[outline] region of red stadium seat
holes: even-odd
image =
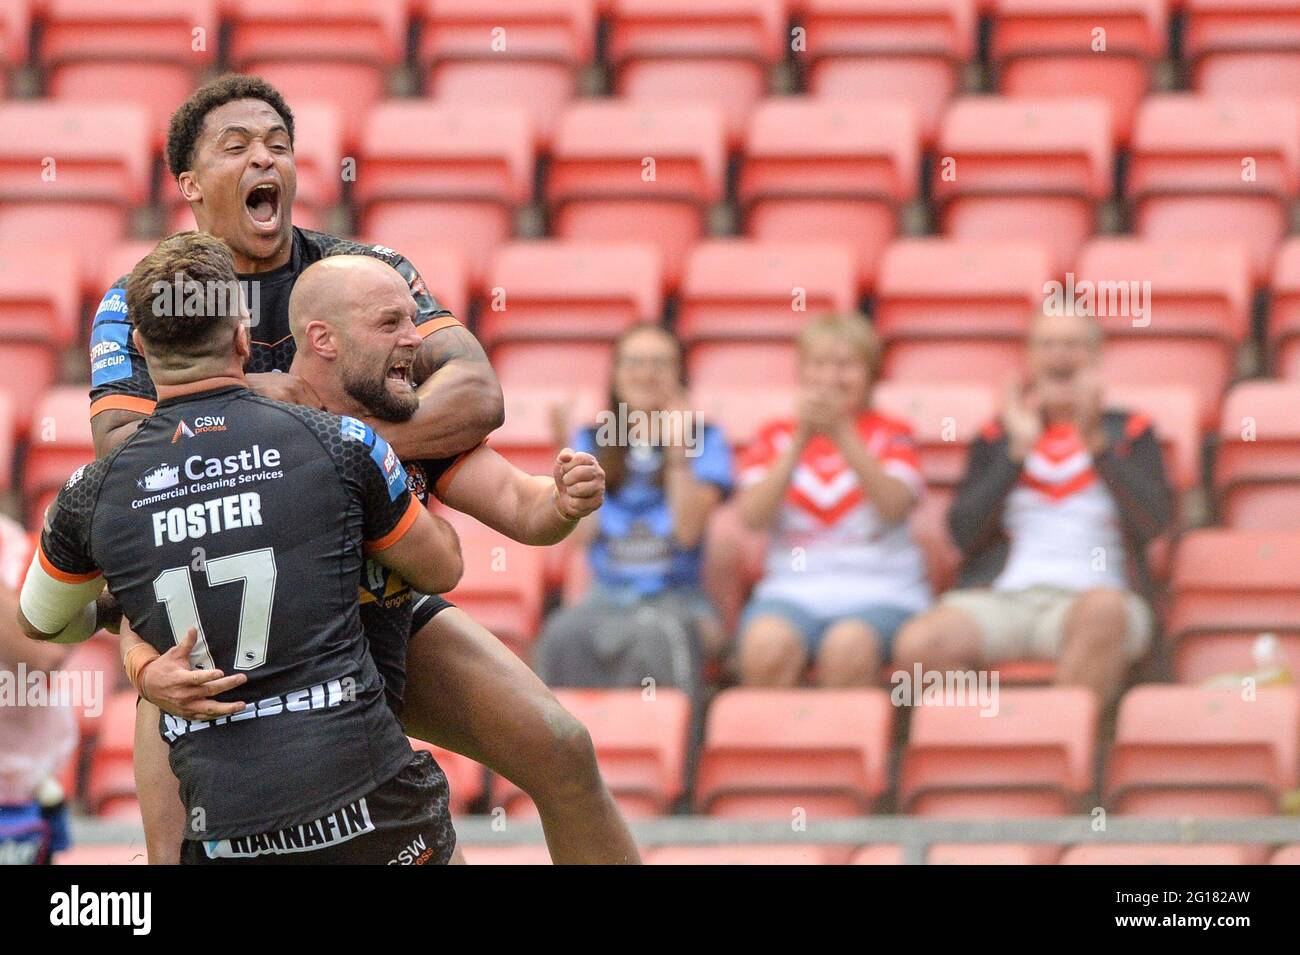
[[[681,292],[681,303],[676,325],[677,334],[686,343],[702,339],[791,339],[809,317],[828,311],[847,313],[856,311],[856,287],[857,265],[852,249],[846,245],[722,239],[698,243],[688,256]]]
[[[1096,230],[1096,206],[1111,195],[1114,161],[1111,118],[1105,101],[1083,98],[1010,98],[970,97],[956,100],[944,117],[939,136],[932,191],[939,208],[943,234],[955,239],[1037,241],[1049,248],[1054,274],[1068,271],[1083,241]]]
[[[937,844],[930,847],[927,854],[927,864],[935,865],[1056,865],[1062,855],[1062,846],[1039,844]]]
[[[909,741],[904,751],[899,786],[899,805],[914,815],[967,817],[998,816],[1037,816],[1066,814],[1078,809],[1085,794],[1092,789],[1098,710],[1097,698],[1088,690],[1075,687],[1001,689],[996,695],[997,712],[989,716],[980,705],[920,705],[913,710]]]
[[[603,779],[625,815],[635,819],[666,814],[684,790],[684,769],[691,702],[680,690],[659,687],[649,699],[642,689],[557,689],[557,698],[590,732]],[[536,809],[524,793],[502,777],[495,778],[492,796],[494,806],[505,806],[508,815],[535,815]]]
[[[29,497],[60,488],[77,468],[94,460],[95,456],[88,412],[89,400],[85,386],[64,386],[50,389],[41,396],[34,412],[29,431],[29,445],[25,461],[23,482],[24,490]]]
[[[1230,391],[1224,402],[1213,480],[1220,521],[1227,526],[1247,530],[1291,529],[1300,531],[1300,423],[1296,419],[1296,410],[1300,405],[1300,382],[1262,381],[1243,381]]]
[[[542,240],[507,244],[498,251],[488,275],[488,297],[479,319],[478,336],[487,348],[503,340],[612,340],[632,324],[659,321],[663,308],[661,255],[656,247],[646,244]]]
[[[768,69],[783,58],[788,38],[786,31],[786,0],[612,0],[609,19],[608,57],[615,70],[615,92],[631,99],[662,103],[712,103],[723,111],[732,144],[739,143],[749,112],[768,89]]]
[[[0,384],[0,389],[10,398],[12,419],[19,435],[24,435],[40,394],[59,377],[60,350],[71,345],[78,336],[80,285],[76,255],[66,248],[37,242],[0,241]]]
[[[230,33],[227,59],[239,71],[260,75],[282,92],[289,103],[318,98],[337,104],[344,118],[348,144],[357,142],[366,112],[386,94],[386,71],[401,64],[406,54],[408,0],[381,0],[363,5],[343,0],[226,0]]]
[[[877,280],[875,323],[885,344],[884,376],[892,381],[973,381],[1003,385],[1010,377],[1022,374],[1021,353],[1031,314],[1041,306],[1051,270],[1046,249],[1035,245],[930,239],[902,239],[887,248]]]
[[[1183,95],[1166,95],[1147,98],[1138,113],[1125,192],[1134,209],[1135,232],[1148,239],[1238,240],[1249,245],[1255,280],[1263,285],[1280,242],[1289,227],[1289,203],[1295,198],[1300,177],[1300,107],[1288,100],[1214,99]]]
[[[1144,384],[1154,380],[1195,389],[1204,428],[1217,426],[1219,396],[1236,372],[1237,349],[1248,334],[1251,299],[1250,268],[1245,249],[1233,242],[1220,243],[1177,241],[1146,242],[1129,238],[1098,238],[1087,245],[1080,257],[1074,283],[1076,304],[1090,288],[1095,292],[1095,312],[1108,338],[1101,357],[1104,377],[1113,383]],[[1146,307],[1140,317],[1133,303],[1141,299]],[[1070,299],[1070,282],[1062,286],[1063,298]]]
[[[1271,356],[1271,365],[1275,374],[1285,378],[1300,379],[1300,238],[1292,238],[1283,243],[1277,256],[1271,286],[1272,292],[1268,320],[1268,340]]]
[[[83,104],[29,101],[0,104],[0,238],[31,242],[54,241],[77,252],[83,281],[89,284],[97,275],[100,251],[125,237],[129,208],[147,201],[151,170],[149,120],[143,108],[128,104]]]
[[[87,805],[93,813],[100,814],[115,801],[119,802],[133,800],[136,792],[133,764],[133,750],[138,696],[133,689],[112,695],[106,702],[97,729],[87,783]]]
[[[414,101],[392,101],[375,108],[368,119],[362,145],[362,158],[353,197],[361,211],[362,233],[387,237],[387,244],[400,248],[400,236],[439,238],[457,245],[465,253],[475,284],[483,278],[493,251],[512,235],[515,210],[531,197],[534,154],[533,136],[526,114],[516,108],[454,105]]]
[[[858,257],[860,287],[870,288],[883,247],[897,232],[900,206],[912,200],[917,193],[920,153],[915,118],[910,108],[894,103],[857,103],[781,98],[764,101],[752,115],[747,133],[737,191],[745,223],[745,234],[756,239],[795,242],[837,241],[851,245]]]
[[[597,414],[607,402],[605,392],[557,381],[553,375],[548,383],[536,385],[522,385],[504,392],[505,408],[505,423],[489,437],[490,446],[516,466],[527,473],[548,475],[552,473],[556,451],[570,441],[573,429],[595,424]],[[556,434],[556,426],[561,416],[568,424],[567,434]]]
[[[813,818],[849,817],[869,812],[886,789],[890,737],[894,712],[886,692],[879,689],[837,690],[735,688],[723,691],[715,698],[709,710],[695,791],[697,809],[710,815],[749,818],[793,819],[792,812],[801,807]]]
[[[1166,639],[1171,642],[1173,671],[1180,681],[1202,679],[1223,672],[1222,664],[1231,661],[1235,669],[1250,670],[1254,647],[1261,632],[1275,633],[1293,672],[1300,672],[1300,564],[1300,531],[1242,531],[1209,527],[1189,532],[1181,538],[1175,555],[1171,583],[1173,595],[1165,623]]]
[[[792,342],[702,341],[691,345],[686,358],[688,380],[693,382],[724,381],[740,386],[755,386],[764,385],[793,389],[797,379],[797,350]]]
[[[670,288],[678,285],[688,248],[704,234],[710,207],[722,199],[726,157],[721,114],[707,106],[650,106],[610,100],[575,103],[565,112],[556,131],[545,193],[551,216],[551,233],[558,238],[606,241],[648,241],[658,246],[663,254],[665,281]]]
[[[1223,689],[1184,686],[1146,685],[1129,690],[1121,700],[1114,744],[1106,771],[1105,800],[1115,811],[1130,815],[1180,817],[1186,815],[1216,817],[1275,815],[1282,794],[1295,788],[1297,780],[1297,746],[1300,733],[1300,695],[1294,687],[1262,687],[1248,699],[1240,687]]]
[[[1190,65],[1194,86],[1200,92],[1220,96],[1258,96],[1265,93],[1292,96],[1300,80],[1300,8],[1285,0],[1182,0],[1185,20],[1182,55]]]
[[[465,813],[469,805],[480,799],[486,790],[486,769],[470,758],[414,738],[408,738],[413,750],[430,752],[447,777],[450,794],[450,810],[455,816]]]
[[[577,91],[578,70],[593,59],[596,28],[594,0],[524,0],[502,5],[498,0],[423,0],[416,4],[416,16],[421,25],[418,63],[427,70],[426,90],[431,97],[447,102],[515,105],[527,111],[542,141],[548,143],[562,109]]]
[[[761,429],[775,419],[792,417],[797,411],[797,391],[793,388],[783,388],[772,385],[731,385],[724,380],[712,379],[699,379],[690,386],[690,406],[703,416],[703,421],[720,427],[728,441],[734,447],[744,448],[755,439]]]
[[[810,63],[806,88],[816,96],[850,100],[879,99],[908,104],[915,109],[922,137],[927,146],[934,144],[943,110],[960,85],[964,64],[975,55],[976,12],[973,0],[802,0],[802,22],[805,32],[807,52],[797,57]]]
[[[643,861],[649,865],[716,865],[723,866],[746,865],[820,865],[835,864],[836,853],[834,847],[811,845],[769,845],[727,844],[712,846],[686,846],[664,847],[646,850]]]
[[[545,342],[520,341],[502,343],[491,350],[492,364],[507,395],[512,388],[551,387],[561,378],[582,392],[605,395],[609,393],[613,358],[613,346],[606,342]],[[575,428],[581,424],[570,416],[569,424]]]
[[[519,544],[472,520],[448,509],[442,509],[437,512],[453,523],[459,535],[465,570],[456,589],[447,595],[448,599],[464,610],[516,652],[521,653],[535,638],[540,625],[543,595],[543,557],[541,549]]]
[[[935,384],[883,381],[873,389],[872,404],[884,413],[900,418],[911,425],[920,453],[922,473],[928,485],[956,487],[964,473],[968,448],[976,435],[1000,410],[1002,396],[993,386],[980,384]]]
[[[215,0],[154,0],[132,4],[106,4],[99,0],[46,0],[46,14],[42,31],[39,59],[46,72],[49,94],[63,101],[133,102],[149,110],[154,143],[160,146],[165,138],[170,112],[190,94],[198,72],[211,66],[218,48],[220,25]]]
[[[1265,860],[1267,848],[1262,846],[1206,844],[1187,845],[1171,844],[1137,844],[1125,845],[1100,844],[1074,846],[1067,850],[1060,859],[1061,865],[1169,865],[1190,866],[1248,865],[1259,864]]]
[[[1106,0],[1083,5],[1074,0],[995,0],[990,53],[1000,92],[1016,95],[1047,96],[1098,96],[1110,103],[1118,141],[1127,143],[1138,104],[1149,88],[1154,63],[1166,55],[1168,28],[1167,0]]]

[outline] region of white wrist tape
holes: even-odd
[[[48,635],[47,639],[55,643],[66,644],[83,642],[96,632],[96,612],[95,601],[105,584],[102,575],[86,582],[70,583],[55,579],[41,565],[37,553],[28,569],[20,595],[19,604],[23,614],[34,627]]]

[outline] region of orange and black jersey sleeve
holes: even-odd
[[[360,510],[363,547],[368,552],[380,550],[397,542],[413,525],[421,507],[420,502],[409,492],[405,468],[387,441],[362,421],[348,416],[338,416],[307,407],[268,402],[295,415],[310,429],[332,457],[351,500]]]
[[[81,583],[101,576],[101,570],[92,551],[92,527],[95,508],[112,456],[105,458],[78,468],[70,477],[46,511],[39,543],[39,560],[43,569],[51,576],[66,583]]]
[[[102,411],[118,409],[147,414],[152,413],[156,400],[155,388],[142,356],[135,347],[131,337],[133,325],[128,314],[126,288],[126,275],[116,281],[103,297],[95,313],[91,330],[90,351],[92,417]]]

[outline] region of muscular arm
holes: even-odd
[[[437,496],[443,502],[520,543],[536,546],[555,544],[569,535],[578,522],[562,517],[554,505],[556,487],[552,478],[530,475],[515,467],[489,447],[480,447],[473,452],[448,476],[444,485],[436,489]]]
[[[95,415],[91,420],[91,425],[95,454],[97,458],[103,457],[134,434],[146,416],[137,412],[120,409],[109,409]]]
[[[367,555],[398,574],[414,588],[425,593],[434,594],[450,591],[458,584],[463,571],[463,562],[458,538],[453,528],[444,520],[425,510],[413,501],[412,513],[415,519],[393,543],[383,541],[365,546]]]
[[[465,451],[480,443],[504,422],[504,405],[501,387],[482,347],[474,336],[461,325],[450,325],[428,335],[417,354],[413,368],[414,379],[419,383],[420,407],[408,422],[397,423],[365,418],[366,423],[383,435],[404,460],[446,458]]]

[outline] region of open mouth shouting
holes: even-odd
[[[262,235],[274,235],[279,232],[281,216],[281,186],[277,180],[263,180],[252,185],[245,195],[245,205],[247,214],[255,232]]]
[[[412,359],[406,358],[391,363],[386,371],[386,380],[399,382],[411,386],[411,376]]]

